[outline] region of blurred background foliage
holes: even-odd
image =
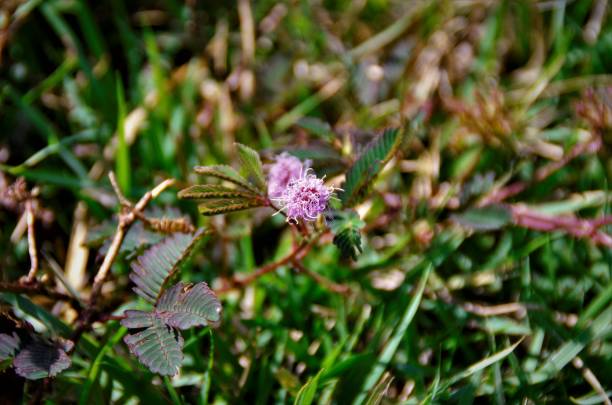
[[[603,403],[612,390],[612,299],[610,239],[571,231],[573,225],[548,228],[521,213],[523,208],[544,216],[594,220],[608,214],[612,115],[612,29],[606,0],[454,0],[345,0],[237,1],[3,0],[0,5],[0,151],[3,191],[19,176],[38,191],[37,236],[45,282],[53,284],[58,270],[79,293],[87,295],[102,254],[81,245],[94,239],[118,209],[106,173],[114,169],[124,195],[135,201],[163,178],[176,178],[182,187],[202,181],[191,169],[197,165],[237,163],[234,141],[257,148],[265,163],[282,150],[312,161],[314,169],[336,186],[365,145],[386,127],[401,127],[405,138],[397,153],[376,179],[369,198],[355,208],[365,223],[362,234],[363,252],[355,261],[341,258],[330,238],[323,237],[297,266],[285,265],[247,285],[218,293],[225,308],[220,328],[187,333],[182,373],[171,380],[153,376],[129,356],[120,338],[124,332],[116,321],[97,323],[80,345],[91,345],[90,355],[74,354],[72,367],[49,382],[2,384],[5,398],[45,399],[49,403],[288,403],[532,403]],[[195,204],[178,200],[173,189],[156,200],[157,208],[172,206],[189,215],[195,223],[214,229],[180,277],[189,282],[205,281],[223,291],[224,280],[284,257],[292,248],[292,230],[269,208],[209,218],[198,216]],[[15,280],[27,273],[29,262],[23,215],[7,198],[0,213],[2,281]],[[75,320],[75,308],[38,295],[28,306],[3,293],[2,299],[41,330],[55,330],[58,320],[69,324]],[[125,260],[119,260],[102,292],[114,314],[138,304],[130,289]],[[507,201],[510,211],[469,211],[486,203]],[[309,272],[350,290],[339,294]],[[8,369],[0,378],[15,378]]]

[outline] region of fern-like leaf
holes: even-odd
[[[346,180],[342,188],[344,190],[341,195],[342,202],[345,207],[350,207],[360,202],[366,197],[370,186],[382,168],[391,158],[399,146],[402,138],[400,129],[387,129],[383,134],[370,143],[348,172],[346,176]]]
[[[138,310],[127,310],[124,312],[125,318],[121,320],[121,324],[126,327],[132,329],[141,328],[145,328],[153,326],[154,321],[155,313]]]
[[[222,180],[228,181],[255,193],[259,193],[259,190],[233,168],[231,166],[223,165],[215,165],[211,166],[197,166],[193,169],[196,173],[209,176],[218,178]]]
[[[202,282],[193,286],[187,284],[179,283],[166,291],[160,299],[156,307],[157,313],[164,318],[167,325],[183,330],[195,326],[217,325],[220,319],[222,307],[215,295],[206,283]]]
[[[152,303],[156,302],[162,292],[165,282],[174,274],[181,264],[189,255],[196,244],[205,234],[205,230],[201,229],[192,234],[184,233],[176,233],[167,237],[147,250],[131,264],[132,270],[130,278],[135,284],[134,291],[139,295]]]
[[[337,246],[341,253],[342,257],[351,257],[354,261],[361,252],[362,254],[361,239],[361,230],[365,224],[359,217],[355,211],[349,210],[351,211],[336,212],[331,221],[330,222],[330,227],[334,235],[333,243]]]
[[[255,198],[224,198],[205,200],[198,206],[199,211],[202,215],[209,216],[239,211],[259,207],[266,206],[265,200],[259,197]]]
[[[20,339],[14,331],[12,335],[4,334],[0,334],[0,362],[8,359],[14,357],[20,346]]]
[[[179,283],[165,291],[160,298],[153,311],[149,312],[134,310],[125,311],[125,318],[121,321],[122,325],[131,329],[145,329],[137,333],[128,335],[124,339],[130,350],[140,361],[152,371],[164,375],[175,375],[178,371],[183,357],[182,352],[183,340],[178,329],[185,329],[195,326],[215,326],[220,321],[221,305],[214,293],[204,281],[195,285]]]
[[[66,369],[71,365],[71,361],[66,352],[72,348],[73,344],[71,341],[55,342],[51,343],[37,339],[25,345],[19,352],[14,359],[13,363],[16,373],[25,378],[33,380],[50,377],[54,376]]]
[[[159,374],[172,376],[177,374],[183,358],[182,350],[184,341],[180,333],[173,328],[167,325],[161,317],[152,314],[150,317],[150,326],[138,333],[126,335],[123,340],[128,346],[130,352],[136,356],[142,364],[148,367],[151,371]],[[126,324],[124,319],[121,324]]]
[[[241,163],[242,169],[247,178],[252,180],[262,194],[266,193],[267,186],[262,163],[259,154],[253,149],[245,145],[239,143],[235,143]]]
[[[234,198],[256,198],[257,195],[249,191],[225,187],[221,185],[211,184],[206,184],[202,185],[194,185],[182,190],[178,193],[178,197],[184,199],[211,199]]]

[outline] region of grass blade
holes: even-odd
[[[354,405],[363,403],[368,393],[375,385],[382,375],[387,366],[393,357],[407,329],[414,317],[419,307],[426,284],[432,270],[432,266],[430,263],[425,270],[419,282],[417,289],[406,310],[399,324],[396,328],[379,357],[375,365],[367,376],[360,393],[353,402]]]

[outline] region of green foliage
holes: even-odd
[[[188,199],[224,199],[229,198],[252,199],[257,197],[257,195],[249,191],[239,189],[229,188],[221,185],[211,184],[207,184],[203,185],[194,185],[182,190],[178,194],[179,198]]]
[[[385,130],[382,134],[370,143],[359,156],[346,175],[346,180],[342,187],[341,199],[345,207],[350,207],[355,205],[362,201],[366,196],[373,182],[384,166],[392,157],[400,145],[402,138],[402,131],[397,128]]]
[[[265,194],[266,192],[266,182],[262,163],[258,153],[248,146],[238,143],[235,144],[237,149],[241,164],[242,170],[247,177],[247,178],[252,179],[253,183],[257,188],[259,192]]]
[[[241,161],[241,171],[247,178],[229,166],[222,165],[208,166],[198,166],[194,169],[196,173],[218,178],[235,184],[239,188],[229,188],[222,185],[210,184],[192,186],[182,190],[178,194],[179,198],[202,200],[198,207],[201,214],[207,216],[229,213],[270,205],[265,196],[267,187],[262,165],[258,152],[244,145],[236,143],[236,147]]]
[[[305,117],[300,119],[297,123],[298,126],[325,140],[329,141],[333,140],[336,136],[328,122],[325,122],[320,119],[313,117]]]
[[[330,222],[330,227],[334,235],[333,243],[337,246],[340,251],[342,256],[347,258],[349,257],[356,261],[358,255],[363,252],[361,244],[361,230],[365,225],[356,212],[348,209],[347,211],[333,212],[333,218]]]
[[[324,371],[323,369],[313,377],[308,380],[300,389],[297,394],[293,405],[308,405],[312,404],[315,398],[320,378]]]
[[[215,165],[213,166],[196,166],[194,169],[195,172],[201,175],[209,176],[213,177],[233,183],[252,192],[257,194],[259,191],[257,187],[252,184],[235,170],[235,169],[229,166],[225,165]]]
[[[266,206],[266,202],[257,196],[249,198],[222,198],[205,200],[198,205],[199,212],[203,215],[209,216],[234,212],[259,207]]]

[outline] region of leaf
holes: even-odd
[[[346,176],[346,180],[343,186],[344,191],[341,195],[341,199],[345,207],[353,206],[361,201],[366,197],[369,187],[385,164],[389,161],[401,143],[402,133],[398,128],[384,130],[383,134],[370,143],[348,172]]]
[[[0,362],[10,358],[14,357],[20,346],[20,342],[19,338],[14,331],[12,335],[4,334],[0,334]]]
[[[165,291],[161,296],[152,312],[133,310],[125,311],[125,318],[120,321],[122,325],[129,328],[147,328],[139,333],[126,336],[124,340],[129,347],[131,352],[138,357],[139,361],[152,371],[164,375],[173,375],[177,373],[182,359],[183,340],[178,329],[185,329],[195,326],[215,326],[219,323],[222,307],[214,293],[204,281],[195,285],[179,283]]]
[[[612,307],[609,307],[593,320],[589,327],[581,331],[574,338],[570,339],[564,343],[556,350],[550,354],[539,368],[529,376],[530,383],[535,384],[541,383],[555,376],[568,364],[591,342],[609,335],[612,331]]]
[[[451,385],[478,372],[503,359],[513,352],[516,348],[524,339],[524,337],[513,344],[500,351],[477,362],[468,367],[468,368],[449,379],[449,384]]]
[[[178,193],[178,197],[184,199],[210,199],[233,198],[255,198],[258,196],[252,192],[239,189],[235,189],[213,184],[206,184],[204,185],[195,185],[182,190]]]
[[[91,389],[98,380],[100,374],[102,362],[108,353],[119,341],[127,332],[126,328],[123,327],[118,329],[100,350],[91,364],[89,368],[85,382],[83,385],[79,399],[79,404],[83,405],[91,403],[90,397]]]
[[[483,231],[499,229],[510,223],[512,216],[508,208],[501,205],[491,205],[480,208],[476,208],[470,209],[460,214],[454,215],[453,219],[460,224],[467,227]]]
[[[383,374],[385,369],[392,359],[407,329],[414,317],[420,305],[422,296],[426,286],[429,277],[432,271],[431,263],[425,270],[420,280],[415,293],[411,299],[399,323],[380,354],[376,362],[374,362],[372,367],[366,378],[361,391],[352,404],[359,404],[363,403],[368,392],[372,389]]]
[[[331,127],[328,123],[318,118],[314,117],[304,117],[299,119],[296,125],[320,137],[325,140],[333,140],[336,136]]]
[[[136,284],[134,291],[139,295],[150,302],[155,303],[160,295],[162,291],[164,284],[176,271],[182,262],[187,258],[198,241],[202,238],[205,232],[202,228],[195,233],[191,234],[185,233],[176,233],[163,239],[162,241],[152,246],[134,261],[131,263],[132,271],[129,278]]]
[[[313,402],[318,386],[318,382],[320,377],[324,371],[324,369],[321,369],[316,376],[309,378],[307,382],[302,387],[299,391],[294,402],[294,405],[309,405]]]
[[[250,183],[232,167],[225,165],[215,165],[211,166],[196,166],[194,169],[195,172],[199,174],[215,177],[223,180],[231,182],[239,186],[251,191],[255,193],[259,193],[258,189]]]
[[[177,374],[183,358],[182,348],[185,342],[179,332],[164,323],[162,319],[156,316],[151,316],[151,326],[140,332],[124,336],[124,341],[128,346],[130,352],[136,356],[142,364],[146,366],[153,372],[163,375],[168,375],[172,376]]]
[[[156,308],[157,314],[162,317],[167,325],[183,330],[195,326],[200,326],[215,325],[219,323],[222,308],[220,303],[214,293],[204,281],[193,286],[187,284],[179,283],[166,291],[160,298]]]
[[[28,379],[33,380],[54,376],[66,369],[71,365],[71,361],[66,352],[74,345],[71,341],[66,341],[64,344],[60,343],[51,343],[35,340],[23,348],[15,358],[13,364],[17,374]]]
[[[267,186],[262,163],[259,154],[253,149],[245,145],[239,143],[235,143],[242,166],[243,171],[247,176],[247,178],[252,178],[255,184],[261,193],[266,194]]]
[[[386,394],[393,380],[393,378],[390,373],[386,372],[383,376],[379,382],[373,389],[366,401],[366,405],[379,405]]]
[[[358,255],[362,253],[361,238],[361,233],[360,231],[366,224],[361,220],[356,212],[352,210],[346,211],[336,212],[333,219],[330,222],[330,227],[335,236],[334,237],[333,242],[339,249],[343,257],[350,257],[354,260],[356,260]]]
[[[155,313],[137,310],[127,310],[124,312],[125,318],[121,320],[121,324],[128,328],[146,328],[152,326],[154,322],[153,319],[155,317]]]
[[[198,206],[199,211],[202,215],[209,216],[233,212],[259,207],[266,206],[265,201],[259,198],[253,198],[249,199],[245,198],[227,198],[222,199],[216,199],[206,200],[200,204]]]

